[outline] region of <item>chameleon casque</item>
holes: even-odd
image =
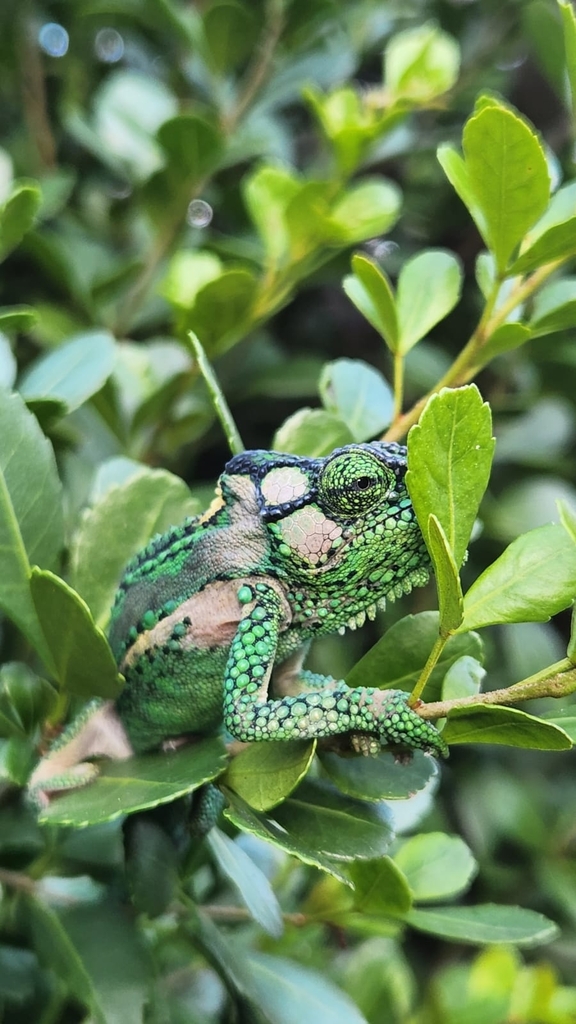
[[[29,788],[32,801],[44,805],[52,793],[85,784],[97,774],[97,766],[85,759],[99,755],[120,758],[171,744],[186,734],[211,734],[222,728],[241,741],[275,741],[349,734],[352,747],[366,754],[376,754],[383,743],[445,755],[446,746],[437,730],[408,706],[404,691],[347,687],[343,681],[305,671],[301,666],[312,638],[361,626],[385,601],[406,594],[429,578],[430,562],[405,484],[406,449],[400,445],[375,442],[342,447],[323,458],[308,458],[262,450],[244,452],[227,462],[214,499],[207,511],[153,539],[127,566],[112,609],[109,639],[126,685],[115,702],[93,701],[65,731],[34,771]]]

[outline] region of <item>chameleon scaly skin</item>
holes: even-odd
[[[347,446],[317,460],[267,451],[249,451],[230,459],[220,479],[215,500],[206,512],[156,538],[127,566],[111,613],[110,641],[126,684],[115,705],[99,705],[99,716],[115,721],[130,750],[146,751],[187,733],[208,734],[224,726],[236,738],[249,741],[320,737],[344,733],[371,738],[367,749],[373,750],[379,741],[442,754],[447,750],[437,730],[408,707],[404,691],[350,688],[340,681],[307,673],[301,667],[310,642],[316,636],[356,628],[375,616],[378,606],[427,581],[431,566],[405,485],[406,451],[400,445],[375,442]],[[41,763],[31,779],[32,792],[50,793],[52,777],[61,789],[69,767],[65,753],[79,741],[73,726]],[[126,756],[107,749],[99,728],[97,741],[82,757],[97,753]]]

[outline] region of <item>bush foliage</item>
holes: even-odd
[[[390,5],[374,2],[108,0],[10,0],[0,11],[0,738],[0,1018],[6,1022],[200,1024],[229,1021],[424,1024],[576,1021],[576,901],[572,740],[576,738],[576,637],[569,610],[576,595],[576,475],[570,453],[574,439],[576,258],[576,17],[570,3],[553,0],[476,4],[426,0]],[[419,713],[437,721],[453,751],[446,767],[419,753],[406,765],[384,751],[376,759],[339,757],[308,742],[252,745],[230,760],[220,739],[104,765],[95,783],[52,802],[38,818],[22,794],[39,753],[90,696],[115,697],[121,685],[105,633],[122,567],[154,534],[204,507],[231,448],[264,447],[313,456],[376,437],[409,441],[409,490],[435,567],[435,584],[392,606],[364,630],[317,643],[309,664],[354,684],[401,688],[426,701]],[[184,827],[191,793],[215,779],[227,798],[223,819],[202,844],[191,840]]]

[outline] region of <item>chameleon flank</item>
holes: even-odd
[[[84,784],[94,775],[94,766],[81,763],[94,754],[121,757],[171,744],[185,734],[212,734],[223,727],[241,741],[268,741],[350,734],[351,745],[371,754],[387,743],[444,755],[446,747],[437,730],[408,707],[404,691],[349,687],[342,681],[304,671],[303,661],[313,637],[359,627],[389,600],[407,593],[427,581],[431,566],[405,485],[406,450],[400,445],[375,442],[342,447],[324,458],[313,459],[266,451],[249,451],[231,458],[220,478],[214,501],[206,512],[157,537],[130,562],[121,581],[111,616],[109,640],[127,684],[115,703],[96,701],[68,728],[34,772],[29,789],[37,804],[47,801],[51,792]]]

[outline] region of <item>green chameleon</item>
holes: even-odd
[[[430,562],[405,484],[406,449],[398,445],[375,442],[345,446],[322,458],[313,459],[267,451],[249,451],[231,458],[220,478],[215,499],[206,512],[153,539],[127,566],[112,609],[109,638],[126,685],[115,702],[92,701],[56,742],[33,773],[28,792],[38,807],[46,804],[52,793],[86,784],[99,772],[96,765],[85,760],[98,755],[119,758],[161,747],[168,749],[188,734],[211,734],[223,728],[240,741],[278,741],[349,734],[348,745],[365,754],[377,754],[381,743],[445,755],[446,746],[437,730],[408,706],[404,691],[348,687],[343,681],[305,671],[302,664],[313,637],[356,628],[375,616],[378,607],[428,581]]]

